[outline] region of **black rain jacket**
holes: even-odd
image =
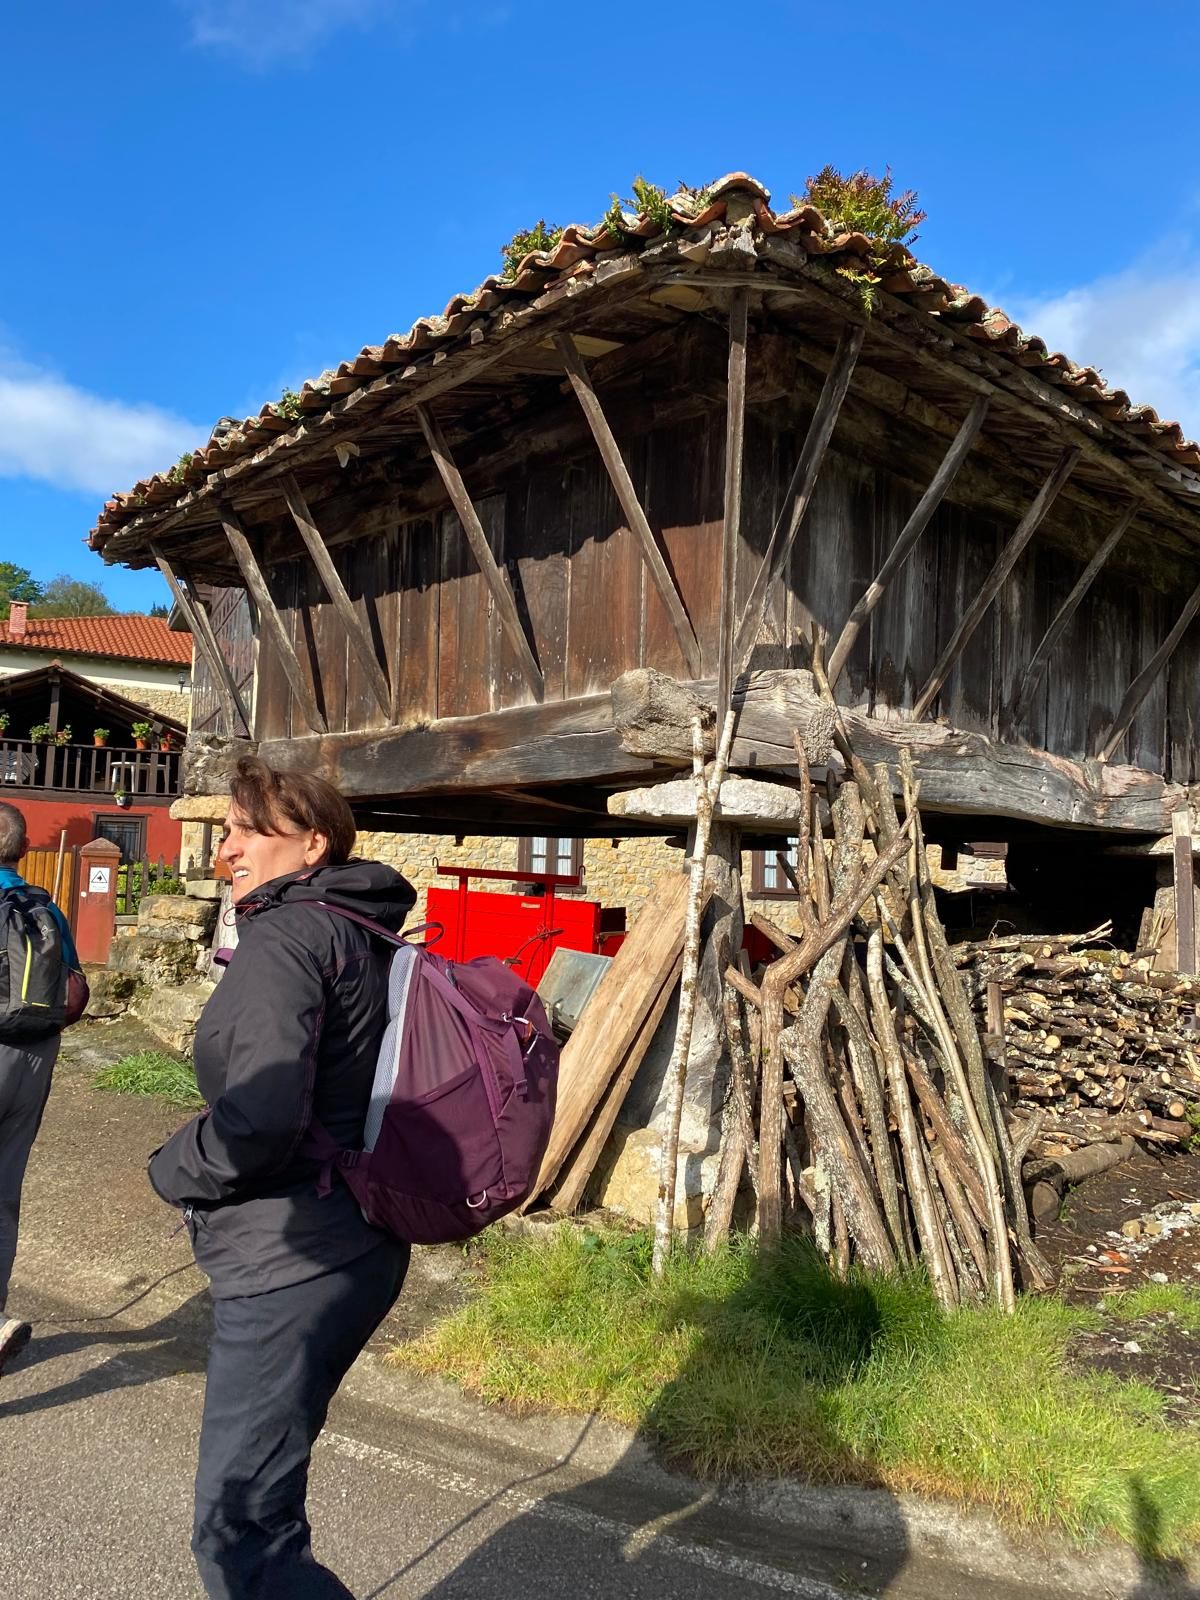
[[[340,1145],[359,1148],[386,1016],[387,980],[391,948],[352,921],[331,914],[315,902],[337,903],[398,931],[415,902],[415,891],[401,875],[380,863],[353,861],[278,878],[256,888],[236,907],[240,942],[198,1023],[195,1045],[196,1077],[208,1106],[150,1158],[149,1178],[159,1197],[184,1210],[198,1263],[209,1277],[214,1297],[250,1295],[300,1282],[345,1265],[381,1243],[382,1234],[367,1223],[348,1188],[338,1180],[324,1197],[318,1194],[319,1165],[301,1150],[314,1116]]]

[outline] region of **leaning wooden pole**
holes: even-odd
[[[990,401],[981,395],[974,402],[926,491],[901,531],[875,578],[852,609],[830,656],[828,674],[831,686],[835,687],[862,628],[883,597],[954,481],[986,417]]]
[[[747,371],[748,291],[743,287],[734,291],[730,309],[725,454],[725,473],[720,604],[720,650],[718,667],[717,704],[719,717],[729,707],[733,690],[733,659],[736,612],[736,562],[741,520]]]
[[[948,641],[912,711],[914,719],[921,719],[926,715],[963,650],[992,604],[1017,561],[1074,469],[1081,452],[1074,446],[1063,451],[1028,510],[1007,542],[987,578]]]

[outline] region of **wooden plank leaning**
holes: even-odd
[[[282,476],[281,485],[289,511],[347,633],[349,643],[363,668],[376,700],[387,719],[391,721],[391,694],[387,679],[368,634],[362,623],[294,475],[289,472]]]
[[[609,1082],[622,1064],[675,965],[682,947],[689,882],[686,872],[662,876],[592,997],[562,1052],[556,1113],[548,1147],[526,1206],[554,1180],[602,1099]]]
[[[1020,556],[1077,464],[1081,453],[1079,448],[1072,446],[1063,450],[1028,510],[1003,548],[990,573],[949,639],[912,711],[913,718],[919,720],[925,716],[963,650],[992,604]]]
[[[643,559],[670,621],[691,678],[698,679],[702,671],[700,648],[691,622],[681,597],[642,507],[624,459],[592,383],[586,364],[568,335],[558,334],[554,341],[569,381],[587,420],[627,522],[638,541]]]
[[[736,570],[741,518],[747,374],[748,290],[742,286],[734,291],[730,310],[725,455],[725,477],[720,606],[720,630],[717,705],[723,711],[730,703],[733,685],[732,669],[736,615]]]
[[[476,509],[438,423],[426,406],[417,405],[415,412],[441,478],[462,527],[470,548],[495,604],[502,629],[517,658],[520,669],[536,701],[540,703],[544,700],[544,678],[522,625],[507,575],[496,561]]]
[[[308,726],[315,732],[324,734],[329,730],[302,670],[300,663],[245,532],[235,511],[224,503],[220,508],[220,516],[225,533],[259,614],[261,624],[270,635],[295,699]]]

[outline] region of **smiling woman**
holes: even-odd
[[[237,768],[218,857],[231,868],[235,903],[265,882],[312,867],[343,864],[349,859],[356,833],[352,812],[344,798],[327,782],[308,775],[274,771],[257,757],[242,757]]]

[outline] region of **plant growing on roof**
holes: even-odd
[[[165,476],[171,483],[180,484],[184,482],[187,474],[191,467],[194,460],[194,454],[186,451],[169,470]]]
[[[845,176],[828,164],[815,176],[808,179],[803,197],[792,196],[793,206],[811,205],[821,212],[832,233],[860,232],[871,241],[870,263],[865,271],[849,267],[837,268],[839,274],[858,286],[866,311],[872,310],[884,266],[893,247],[915,243],[916,229],[928,214],[919,208],[917,193],[911,189],[895,196],[890,168],[878,179],[864,168]]]
[[[554,249],[562,237],[564,231],[562,227],[547,223],[544,219],[539,219],[531,228],[517,232],[507,244],[501,247],[501,253],[504,259],[502,278],[506,281],[512,281],[517,275],[520,263],[525,256],[535,251],[549,252]]]
[[[299,421],[303,414],[300,393],[292,389],[286,387],[282,392],[279,401],[275,403],[274,409],[279,416],[289,421]]]

